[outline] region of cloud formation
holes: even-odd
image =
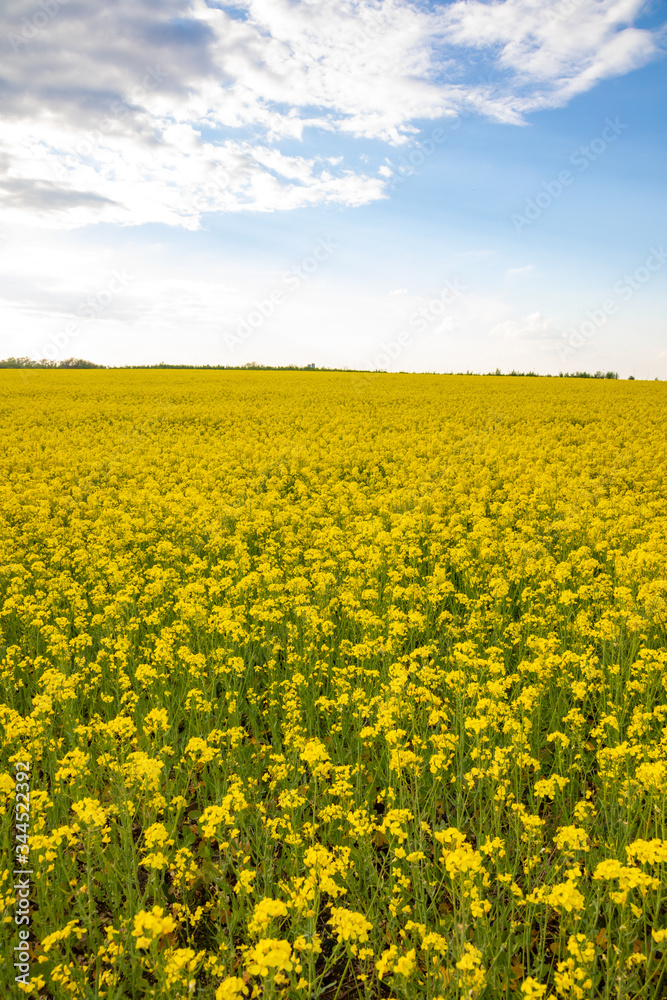
[[[511,341],[523,340],[542,341],[553,341],[558,340],[562,333],[562,327],[559,321],[552,317],[544,317],[540,311],[536,311],[519,319],[511,319],[496,325],[490,331],[491,336]]]
[[[391,180],[385,162],[386,147],[408,143],[426,120],[445,119],[472,112],[512,124],[522,124],[530,111],[561,105],[605,78],[641,66],[658,51],[655,35],[634,26],[644,0],[462,0],[446,5],[394,0],[240,0],[233,4],[210,0],[121,0],[93,7],[78,0],[8,0],[0,14],[2,129],[0,141],[0,205],[7,222],[71,229],[98,221],[123,225],[159,222],[196,230],[205,212],[272,211],[326,204],[361,205],[385,196]]]

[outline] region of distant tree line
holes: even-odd
[[[102,365],[83,359],[71,358],[57,362],[52,360],[46,359],[35,360],[27,357],[11,357],[0,361],[0,368],[41,369],[114,369],[147,370],[157,369],[194,370],[243,370],[247,369],[271,371],[275,370],[322,371],[347,371],[347,368],[335,368],[319,367],[312,363],[304,366],[294,365],[279,366],[275,365],[266,365],[250,362],[240,365],[197,365],[160,363],[135,365]]]
[[[48,368],[71,369],[75,368],[90,369],[96,369],[107,367],[84,359],[70,358],[58,362],[47,359],[35,360],[25,357],[11,357],[0,361],[0,368],[41,369]]]
[[[0,361],[0,369],[98,369],[139,370],[169,369],[178,370],[224,370],[300,371],[353,372],[361,371],[356,369],[320,367],[312,363],[304,366],[296,365],[267,365],[251,362],[240,365],[195,365],[162,363],[138,365],[106,366],[83,359],[69,358],[58,362],[47,359],[35,360],[25,357],[11,357]],[[571,378],[620,379],[617,371],[599,371],[592,373],[582,371],[559,373],[558,377]],[[506,373],[497,368],[486,375],[510,377],[557,377],[550,374],[542,376],[532,370],[527,372],[513,370]],[[448,373],[460,375],[475,375],[482,374],[469,370],[465,372]],[[634,380],[634,376],[630,375],[628,380]]]
[[[573,373],[566,373],[560,372],[558,377],[575,378],[619,379],[619,373],[615,371],[610,371],[604,372],[599,370],[594,373],[590,373],[585,371],[577,371]],[[539,376],[535,371],[523,372],[513,370],[505,374],[510,376],[533,377],[553,377],[549,374],[544,376]],[[494,375],[502,375],[504,374],[498,367],[495,371],[487,374]],[[629,379],[635,379],[631,375]]]

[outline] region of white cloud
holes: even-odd
[[[506,271],[508,276],[512,276],[530,273],[535,269],[533,264],[520,267],[510,268]]]
[[[558,321],[553,318],[545,317],[540,312],[536,311],[525,316],[518,320],[509,320],[495,325],[490,332],[492,336],[512,341],[521,340],[546,340],[551,341],[557,339],[561,333],[561,326]]]
[[[654,56],[657,44],[651,32],[632,27],[644,0],[460,0],[450,5],[428,7],[404,0],[239,0],[234,5],[210,0],[118,0],[112,5],[90,5],[78,0],[50,0],[40,7],[31,0],[8,0],[0,14],[0,38],[5,43],[0,84],[4,119],[0,141],[0,202],[8,222],[70,229],[96,221],[125,225],[159,222],[195,230],[203,212],[274,211],[323,204],[361,205],[385,196],[391,173],[384,161],[359,167],[362,140],[398,145],[409,141],[421,120],[454,117],[464,109],[519,124],[529,110],[560,105],[605,77],[630,70]],[[332,157],[311,151],[313,129],[340,147]],[[476,71],[476,54],[493,73]]]
[[[448,40],[466,49],[496,50],[496,69],[510,73],[513,102],[508,111],[520,115],[530,110],[562,105],[573,96],[586,90],[604,78],[628,72],[652,58],[659,51],[652,32],[631,27],[632,23],[646,6],[645,0],[508,0],[486,4],[478,0],[459,0],[448,8],[446,16],[449,25]]]

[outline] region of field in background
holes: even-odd
[[[3,995],[20,995],[11,950],[19,944],[13,872],[30,849],[30,996],[133,998],[325,997],[330,998],[657,998],[667,995],[667,728],[667,461],[665,384],[595,380],[242,372],[0,372],[0,586],[2,879],[0,973]],[[22,834],[15,813],[16,764],[30,787],[30,828]]]

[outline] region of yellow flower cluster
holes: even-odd
[[[332,927],[338,941],[365,942],[369,940],[369,932],[372,928],[372,924],[365,918],[363,914],[348,910],[343,907],[331,907],[331,918],[328,922]]]
[[[288,909],[286,905],[282,900],[270,898],[265,898],[256,904],[252,916],[248,922],[248,932],[254,936],[264,934],[273,920],[277,920],[288,916]]]
[[[156,904],[150,912],[141,911],[135,915],[132,934],[136,939],[136,947],[142,949],[149,948],[152,943],[165,935],[172,933],[176,928],[176,923],[172,916],[164,916],[164,909]]]
[[[567,959],[558,963],[555,981],[557,995],[563,997],[572,997],[578,1000],[588,997],[593,986],[593,978],[589,973],[595,958],[595,945],[582,933],[569,936],[567,947],[569,954]]]
[[[287,940],[267,938],[269,939],[262,939],[254,946],[248,949],[246,956],[246,965],[249,973],[265,979],[271,971],[274,975],[277,973],[290,972],[294,966],[292,960],[292,946]]]
[[[162,371],[0,371],[0,820],[8,861],[0,876],[0,996],[15,993],[16,871],[29,856],[32,985],[21,991],[51,997],[291,998],[393,995],[398,1000],[456,1000],[461,997],[586,998],[604,994],[649,997],[667,980],[664,886],[667,867],[667,451],[664,383],[343,373]]]

